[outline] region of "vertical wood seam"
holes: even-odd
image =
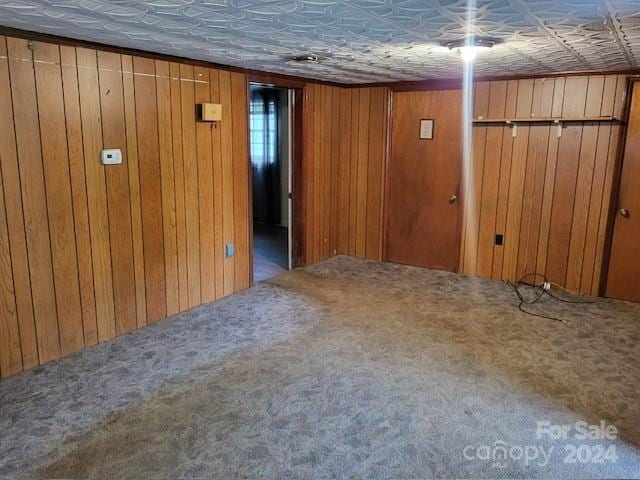
[[[42,133],[37,84],[37,78],[35,74],[35,64],[32,50],[30,50],[31,60],[31,69],[33,76],[35,99],[36,113],[38,120],[38,134],[40,141],[40,156],[42,163],[39,167],[42,169],[44,193],[45,216],[47,220],[48,245],[51,259],[51,274],[53,289],[53,299],[55,310],[55,315],[57,331],[58,345],[59,351],[62,351],[58,310],[58,300],[56,292],[57,291],[54,272],[54,258],[51,237],[51,222],[49,216],[49,201],[47,193],[47,188],[44,169],[44,165],[45,159],[42,144]]]
[[[510,241],[507,234],[507,230],[509,215],[509,213],[513,207],[510,202],[511,194],[511,180],[513,172],[513,163],[514,151],[513,146],[516,142],[512,136],[511,142],[512,146],[510,154],[510,159],[509,180],[508,184],[506,200],[507,208],[505,214],[505,238],[506,242]],[[520,83],[519,79],[516,83],[516,89],[514,110],[517,112],[517,100],[520,94]],[[503,245],[502,259],[501,278],[505,280],[505,263],[504,258],[505,252],[505,248]],[[503,128],[509,128],[508,126]],[[506,243],[502,243],[506,246]],[[517,252],[516,255],[517,258]]]
[[[25,252],[26,277],[29,283],[29,301],[31,313],[31,317],[33,324],[33,329],[35,336],[35,351],[39,365],[41,357],[40,346],[37,336],[37,327],[34,302],[31,293],[33,289],[33,284],[31,278],[31,266],[28,260],[28,254],[26,226],[26,220],[24,210],[24,203],[22,193],[22,187],[20,183],[19,187],[20,191],[20,215],[23,228]],[[16,154],[16,172],[18,176],[17,180],[19,183],[22,176],[17,146],[18,141],[15,117],[15,95],[11,80],[11,64],[8,52],[8,42],[7,44],[7,76],[10,89],[10,101],[13,126],[13,136],[16,147],[15,156]],[[22,360],[24,365],[24,355],[22,355]],[[3,178],[5,178],[4,171]]]
[[[586,124],[582,123],[580,127],[579,144],[578,153],[577,151],[578,164],[576,172],[576,177],[573,188],[574,188],[573,203],[571,211],[572,213],[572,220],[569,227],[569,231],[566,264],[564,270],[564,276],[563,285],[566,285],[569,271],[570,249],[571,239],[574,233],[573,228],[573,219],[575,216],[575,211],[577,199],[576,196],[578,184],[580,167],[581,162],[580,161],[582,154],[584,130]],[[582,110],[584,114],[588,97],[589,89],[588,90],[589,78],[587,81],[587,87]]]
[[[5,226],[7,234],[7,248],[9,257],[8,258],[7,266],[11,271],[11,285],[12,285],[15,308],[15,316],[18,336],[17,343],[18,341],[20,364],[20,371],[24,371],[24,361],[22,352],[21,333],[21,326],[18,317],[18,313],[17,302],[15,298],[16,287],[15,282],[15,277],[13,273],[13,268],[11,260],[12,259],[11,248],[11,242],[9,238],[9,222],[6,213],[6,199],[4,189],[4,178],[0,167],[0,194],[2,197],[2,205],[5,211],[4,219],[5,221]],[[5,374],[1,367],[2,363],[0,361],[0,378],[8,376],[11,372]]]
[[[111,277],[112,291],[114,292],[114,296],[112,304],[114,328],[115,336],[118,336],[116,304],[115,296],[116,288],[114,278],[114,267],[112,249],[112,243],[110,234],[111,230],[111,221],[109,213],[109,203],[107,182],[106,175],[106,171],[103,176],[105,196],[105,201],[107,209],[106,216],[107,235],[109,247],[109,261],[111,265]],[[104,147],[105,143],[104,136],[104,113],[101,99],[98,90],[98,102],[101,119],[103,119],[101,126],[101,130],[102,146]],[[99,90],[100,82],[100,69],[98,56],[98,52],[95,50],[96,60],[97,82]],[[88,160],[85,155],[85,165]]]
[[[60,72],[60,77],[62,88],[62,102],[65,124],[65,131],[66,137],[68,140],[69,135],[68,128],[66,96],[64,86],[64,80],[62,66],[62,53],[58,44],[58,51],[61,59]],[[75,208],[73,208],[73,189],[71,179],[71,173],[69,178],[72,201],[71,213],[74,227],[74,238],[76,233],[75,231],[77,223],[77,217]],[[81,306],[81,321],[83,328],[82,327],[83,348],[85,348],[87,340],[86,338],[84,326],[86,320],[85,317],[85,311]],[[81,287],[80,268],[76,269],[78,281],[79,292],[80,299],[82,299]],[[76,262],[79,266],[80,261],[79,254],[79,249],[76,240],[75,245],[75,254]],[[70,165],[69,151],[69,146],[68,141],[66,142],[67,154],[67,160]],[[75,55],[75,47],[73,47],[74,57]],[[76,63],[76,71],[77,69],[77,61]]]
[[[540,247],[540,231],[542,224],[542,218],[544,202],[544,192],[546,185],[546,178],[547,170],[549,162],[549,154],[551,146],[551,142],[552,128],[548,128],[547,141],[543,174],[543,182],[542,200],[540,208],[540,223],[536,237],[536,250],[534,268],[534,272],[537,272],[538,258]],[[556,94],[555,81],[554,82],[554,87],[552,91],[550,106],[551,112],[553,115],[553,106]]]
[[[133,277],[133,291],[134,295],[136,328],[138,328],[138,285],[136,280],[135,261],[135,247],[133,209],[131,202],[131,197],[132,197],[130,184],[129,165],[127,165],[127,184],[129,191],[129,204],[131,213],[130,217],[131,239],[131,245]],[[122,55],[118,55],[120,63],[120,75],[123,88],[122,89],[123,112],[124,128],[124,146],[127,152],[127,163],[131,162],[131,158],[128,154],[129,147],[128,128],[126,118],[126,110],[124,107],[126,103],[125,90],[124,83],[125,85],[124,70],[122,63]],[[135,98],[135,83],[133,80],[133,57],[131,65],[132,67],[132,83],[134,90],[134,100]],[[137,129],[136,127],[135,134],[137,138]],[[135,108],[135,101],[132,107]],[[137,150],[137,142],[136,143],[136,152]]]
[[[502,169],[502,160],[504,145],[504,126],[500,130],[500,147],[498,155],[498,167],[497,176],[496,201],[494,219],[492,232],[491,257],[491,261],[489,264],[491,267],[491,277],[493,273],[493,264],[495,256],[495,238],[497,230],[497,211],[499,198],[500,176]],[[505,90],[504,107],[502,111],[503,116],[506,111],[507,98],[508,92],[508,81],[505,84]],[[477,265],[476,267],[476,273],[477,271]],[[486,153],[486,146],[485,151]]]
[[[78,86],[77,90],[78,100],[78,108],[80,132],[80,136],[82,151],[82,174],[84,178],[84,193],[86,201],[87,213],[87,226],[89,230],[89,240],[90,258],[93,259],[93,248],[91,232],[91,224],[89,210],[88,182],[86,180],[86,154],[84,140],[84,125],[82,121],[82,105],[80,91],[80,83],[79,70],[77,56],[77,48],[72,47],[75,60],[75,76]],[[93,303],[96,310],[95,323],[96,343],[100,343],[99,334],[97,308],[97,302],[95,294],[93,296]],[[95,291],[95,271],[92,260],[91,265],[91,270],[92,274],[91,279],[91,283]],[[83,330],[83,337],[84,335],[84,328]]]
[[[526,147],[524,150],[523,175],[523,183],[520,204],[520,218],[518,224],[517,235],[517,245],[515,249],[515,258],[514,262],[515,267],[514,272],[515,274],[514,281],[518,281],[518,266],[520,254],[520,250],[522,246],[522,240],[520,237],[525,216],[523,211],[524,205],[524,196],[526,189],[526,174],[529,161],[529,149],[531,138],[531,126],[527,128],[527,138]],[[530,116],[533,109],[533,104],[535,89],[535,81],[532,87],[531,100],[528,111]],[[530,209],[529,214],[529,219],[531,218],[532,212]],[[528,241],[527,243],[527,249],[528,247]]]
[[[549,252],[549,248],[551,236],[551,232],[553,223],[553,199],[554,199],[556,190],[558,173],[558,165],[561,140],[558,139],[557,157],[555,170],[554,175],[552,190],[550,194],[551,204],[549,216],[549,229],[547,233],[547,239],[546,243],[547,247],[547,253],[544,259],[544,271],[546,275]],[[567,84],[566,79],[563,86],[563,98],[560,110],[561,112],[561,118],[564,114],[564,110],[566,95]],[[554,91],[555,94],[555,88]]]

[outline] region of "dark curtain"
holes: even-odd
[[[279,102],[277,90],[257,88],[252,90],[250,106],[250,143],[253,180],[253,203],[254,221],[272,224],[281,224],[280,198],[280,158],[278,135],[278,116]]]

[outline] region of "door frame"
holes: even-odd
[[[253,180],[250,141],[250,125],[249,121],[251,94],[251,85],[257,85],[292,90],[294,102],[290,107],[291,124],[290,129],[292,155],[290,160],[291,194],[291,210],[292,214],[289,220],[289,234],[291,241],[289,248],[291,252],[291,264],[292,268],[304,266],[304,230],[305,220],[304,216],[305,208],[303,161],[303,103],[306,84],[295,80],[284,79],[265,74],[254,73],[247,76],[246,86],[247,94],[247,105],[246,109],[247,125],[248,196],[249,206],[248,210],[249,252],[249,285],[254,286],[254,243],[253,220]]]
[[[609,209],[607,216],[606,230],[600,279],[597,293],[599,297],[604,297],[606,292],[611,258],[611,253],[615,224],[618,219],[619,197],[625,151],[626,147],[628,121],[632,103],[632,97],[635,83],[640,81],[640,75],[627,77],[625,104],[621,121],[621,132],[618,141],[618,152],[615,159],[615,163]]]
[[[393,147],[393,117],[394,101],[396,93],[403,93],[416,92],[423,93],[441,90],[458,90],[454,86],[447,84],[443,84],[441,88],[426,89],[422,88],[393,88],[389,89],[387,110],[386,149],[386,155],[384,169],[384,175],[385,179],[384,184],[383,209],[383,228],[381,246],[382,250],[381,261],[388,262],[388,251],[389,219],[390,212],[389,205],[391,166]],[[462,237],[464,218],[464,198],[465,198],[462,178],[463,172],[462,155],[459,159],[459,176],[457,188],[458,202],[459,207],[457,218],[456,239],[457,257],[460,258],[462,247]],[[453,273],[459,273],[461,269],[461,263],[459,259],[456,267]]]
[[[388,93],[387,104],[387,116],[386,141],[386,149],[384,163],[384,187],[382,205],[383,228],[381,242],[381,256],[380,260],[384,262],[388,262],[387,248],[388,244],[389,222],[389,217],[390,211],[389,207],[390,183],[391,166],[392,144],[393,120],[394,97],[395,91],[391,88]]]

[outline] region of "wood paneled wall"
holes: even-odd
[[[519,124],[514,139],[511,128],[497,125],[474,126],[474,173],[472,198],[475,208],[467,209],[461,255],[460,270],[466,274],[513,281],[528,273],[538,272],[547,275],[548,279],[572,291],[595,295],[599,293],[609,208],[622,125],[610,122],[567,123],[561,137],[557,138],[557,126],[548,124]],[[627,77],[612,75],[597,75],[482,82],[475,85],[475,118],[510,118],[604,116],[623,117]],[[504,245],[495,245],[495,234],[504,234]]]
[[[0,376],[6,376],[109,339],[158,320],[248,287],[250,278],[247,125],[247,80],[244,74],[84,48],[36,42],[0,36]],[[474,213],[465,216],[460,261],[461,272],[511,281],[533,270],[547,274],[550,280],[577,292],[597,294],[601,278],[607,220],[622,125],[603,122],[569,123],[558,139],[555,125],[519,125],[516,138],[508,127],[489,125],[474,127]],[[385,88],[344,88],[307,83],[303,109],[304,245],[305,263],[310,264],[339,253],[382,261],[384,204],[387,163],[389,90]],[[623,116],[626,77],[598,75],[483,82],[475,86],[475,117],[518,118],[606,115]],[[223,122],[216,124],[196,123],[195,104],[204,102],[223,103]],[[104,167],[99,162],[102,148],[121,148],[123,165]],[[224,243],[235,243],[236,256],[225,258]],[[495,234],[504,234],[504,245],[495,245]]]
[[[513,281],[528,272],[542,272],[552,281],[573,291],[594,295],[599,293],[609,209],[622,124],[607,122],[567,123],[561,137],[557,138],[557,126],[550,124],[520,124],[515,138],[510,127],[491,125],[474,126],[473,210],[464,221],[459,270],[466,274]],[[309,84],[305,106],[305,210],[306,218],[305,243],[307,263],[313,263],[336,254],[344,254],[382,260],[384,198],[387,149],[387,120],[389,92],[387,88],[359,88],[347,89]],[[623,117],[627,77],[614,75],[593,75],[482,82],[475,85],[475,117],[502,119],[507,118],[606,116]],[[503,245],[495,245],[495,234],[504,234]]]
[[[342,88],[313,84],[307,86],[304,115],[304,181],[306,189],[305,214],[306,219],[305,240],[305,256],[307,265],[337,254],[343,254],[378,260],[382,260],[382,231],[386,152],[387,144],[387,114],[389,91],[385,88]]]
[[[0,376],[6,376],[109,339],[165,317],[246,288],[249,284],[247,105],[247,90],[245,74],[36,41],[31,49],[26,39],[0,37]],[[223,103],[223,122],[216,124],[196,123],[195,103],[208,102]],[[105,167],[99,162],[102,148],[121,148],[124,164]],[[224,243],[235,242],[236,254],[228,259],[224,255]]]

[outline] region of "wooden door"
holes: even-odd
[[[462,94],[458,89],[426,92],[396,92],[393,97],[391,150],[389,170],[386,253],[385,259],[389,261],[457,272],[459,255],[460,231],[460,202],[454,197],[459,195],[461,160],[461,120]],[[420,139],[420,123],[422,119],[433,119],[433,139]]]
[[[636,301],[640,301],[640,161],[640,81],[635,81],[633,87],[632,100],[627,129],[627,134],[623,160],[617,209],[615,216],[606,292],[607,297]]]

